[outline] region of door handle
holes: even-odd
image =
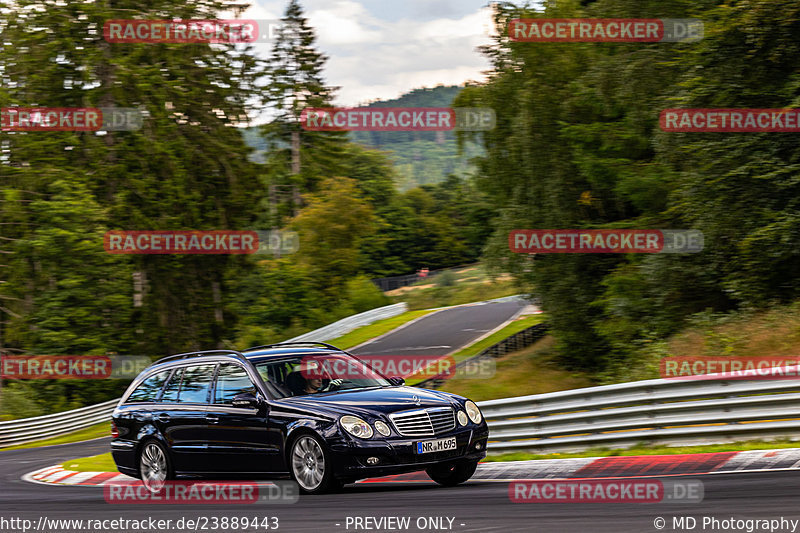
[[[216,415],[206,415],[206,420],[211,424],[215,424],[219,422],[219,417]]]
[[[170,420],[170,416],[169,415],[165,413],[162,413],[157,416],[158,420],[165,423],[169,421]]]

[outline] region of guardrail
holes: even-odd
[[[640,443],[672,445],[707,444],[754,438],[771,438],[790,435],[800,437],[800,379],[769,379],[750,381],[727,379],[725,375],[709,375],[709,379],[681,380],[659,379],[478,402],[490,429],[489,452],[528,451],[539,452],[578,451],[593,447],[625,447]],[[0,447],[12,446],[77,430],[109,419],[118,399],[99,404],[56,414],[0,423]]]
[[[286,342],[317,341],[324,341],[334,339],[347,333],[359,327],[366,326],[376,321],[397,316],[407,311],[408,305],[404,302],[394,304],[374,309],[347,317],[338,321],[318,329],[287,340]]]
[[[110,416],[120,399],[115,399],[107,402],[60,413],[4,422],[0,422],[0,448],[31,442],[86,428],[104,421],[110,421]],[[285,342],[294,342],[315,340],[322,341],[335,338],[359,327],[367,325],[379,320],[392,317],[401,314],[407,310],[407,303],[398,303],[374,309],[348,317],[326,326],[291,339]]]
[[[118,398],[106,402],[64,412],[30,418],[0,422],[0,448],[17,445],[57,436],[62,434],[81,429],[106,421],[110,422],[110,416],[119,401]]]
[[[730,442],[735,440],[800,435],[800,380],[779,378],[754,381],[733,380],[722,374],[707,376],[714,379],[689,380],[659,379],[478,402],[490,428],[489,451],[498,452],[530,450],[539,452],[578,451],[593,447],[625,447],[641,443],[664,445],[685,445]]]
[[[541,323],[530,327],[516,333],[490,346],[473,356],[456,363],[456,371],[477,363],[481,359],[490,357],[496,358],[511,352],[516,351],[531,345],[545,335],[549,326],[545,323]],[[430,386],[437,388],[447,381],[441,375],[429,378],[414,384],[414,386]],[[516,296],[508,298],[519,298]]]

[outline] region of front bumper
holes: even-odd
[[[488,428],[484,423],[476,427],[458,429],[432,437],[388,437],[384,439],[352,439],[330,444],[334,474],[338,478],[352,480],[419,471],[434,465],[455,460],[463,460],[478,461],[485,457],[488,437]],[[454,436],[457,440],[457,448],[453,450],[420,454],[416,454],[416,442],[442,439]],[[367,463],[367,458],[377,458],[379,463],[372,465]]]

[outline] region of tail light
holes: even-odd
[[[118,429],[113,421],[111,423],[111,436],[115,438],[119,437],[119,433]]]

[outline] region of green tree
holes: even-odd
[[[309,107],[330,107],[336,89],[325,85],[322,73],[327,57],[315,49],[316,36],[303,14],[302,8],[297,0],[290,0],[277,33],[270,57],[266,64],[266,82],[262,96],[272,116],[270,122],[261,128],[271,154],[266,163],[271,169],[270,184],[296,185],[303,192],[314,191],[320,180],[326,177],[343,175],[342,158],[347,135],[343,132],[320,132],[303,130],[300,123],[303,110]]]
[[[136,107],[145,114],[143,129],[134,132],[53,132],[4,135],[0,175],[4,186],[53,202],[49,218],[28,220],[32,226],[59,228],[89,238],[97,255],[82,257],[89,272],[104,253],[101,235],[93,228],[165,230],[247,228],[256,210],[252,195],[263,196],[247,149],[236,126],[246,119],[257,73],[251,51],[221,44],[112,44],[103,40],[102,29],[106,19],[129,18],[133,6],[143,18],[210,19],[228,6],[221,0],[193,0],[177,4],[161,0],[145,3],[53,3],[40,0],[22,0],[9,9],[0,40],[15,43],[0,49],[0,76],[8,104],[23,106],[80,107]],[[59,352],[86,349],[97,336],[115,337],[114,352],[155,354],[218,345],[231,325],[223,312],[226,293],[224,274],[233,265],[245,265],[241,258],[222,256],[160,256],[128,256],[100,266],[109,269],[99,276],[125,285],[125,291],[111,283],[95,283],[94,302],[59,302],[57,284],[31,288],[26,280],[13,281],[6,290],[25,295],[21,299],[31,301],[30,291],[45,290],[22,315],[53,327],[52,339],[74,339],[69,345],[58,345]],[[81,264],[63,259],[70,256],[69,239],[52,239],[52,254],[62,258],[49,274],[52,279],[70,279]],[[98,305],[107,306],[115,294],[119,305],[96,315],[94,321],[111,313],[117,318],[101,322],[101,331],[90,330],[88,317]],[[144,281],[143,305],[134,308],[130,297],[133,271]],[[22,235],[28,246],[19,257],[37,268],[29,245],[41,236],[30,232]],[[19,338],[19,349],[40,350],[42,341],[31,335]],[[97,213],[83,220],[74,213],[95,207]],[[64,200],[67,189],[83,197]]]
[[[305,196],[306,206],[292,222],[292,227],[296,229],[300,236],[300,248],[296,255],[298,261],[308,267],[317,289],[332,301],[339,300],[341,291],[347,280],[359,272],[359,247],[363,239],[375,231],[375,217],[373,209],[359,194],[357,181],[347,178],[329,178],[321,182],[319,193],[310,193]]]

